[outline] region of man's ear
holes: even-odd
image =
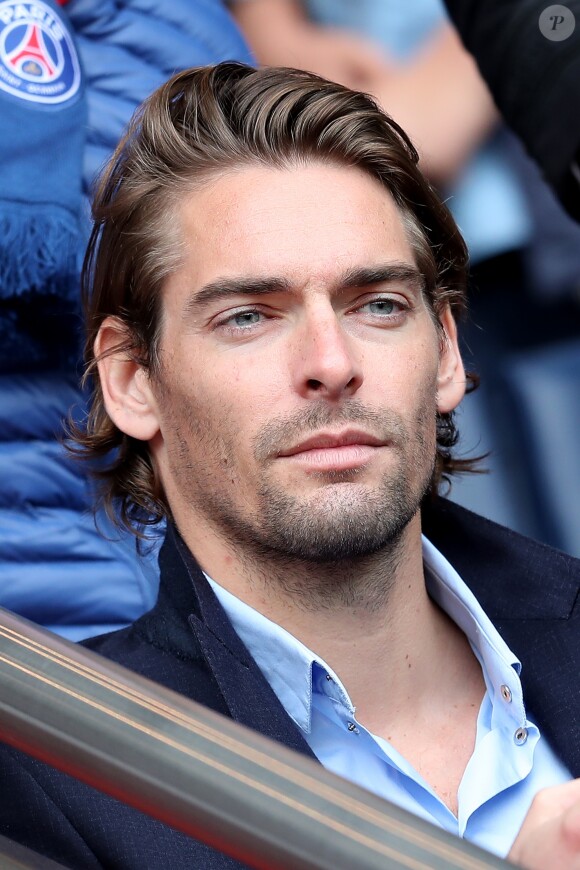
[[[156,404],[151,388],[148,372],[125,351],[119,349],[127,338],[127,327],[116,317],[107,317],[103,322],[95,340],[94,351],[98,364],[99,377],[106,409],[109,416],[118,429],[130,436],[143,441],[150,441],[160,430]]]
[[[465,371],[459,348],[456,322],[448,305],[439,318],[443,328],[443,333],[440,355],[437,383],[438,387],[437,406],[439,413],[449,413],[457,407],[465,395],[466,385]]]

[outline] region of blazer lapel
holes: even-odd
[[[288,715],[259,668],[234,629],[221,605],[183,541],[175,531],[171,530],[172,543],[189,578],[197,607],[189,614],[188,621],[190,626],[234,720],[310,757],[315,757],[298,727]]]

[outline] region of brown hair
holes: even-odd
[[[89,459],[100,459],[101,498],[110,516],[137,533],[170,513],[147,444],[126,435],[114,425],[105,408],[94,355],[95,338],[104,319],[112,314],[126,325],[126,339],[117,347],[154,373],[157,367],[163,283],[179,264],[181,242],[172,226],[172,214],[182,195],[226,169],[255,164],[279,167],[314,160],[358,167],[380,181],[392,195],[402,214],[419,268],[425,280],[425,293],[436,321],[447,304],[456,318],[464,311],[467,264],[467,248],[449,211],[418,169],[418,154],[402,129],[376,106],[370,97],[302,71],[270,68],[257,70],[242,64],[230,62],[180,72],[155,92],[136,113],[106,169],[96,191],[93,208],[94,225],[85,260],[83,283],[87,333],[85,347],[86,377],[93,377],[92,401],[85,429],[71,424],[72,450]],[[440,415],[437,427],[437,459],[431,489],[435,493],[441,481],[454,472],[473,470],[473,461],[452,456],[457,437],[452,415]],[[469,389],[476,381],[469,375]]]

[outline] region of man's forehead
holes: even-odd
[[[194,287],[203,288],[206,284],[227,278],[237,279],[246,276],[261,280],[278,277],[296,284],[311,277],[334,283],[343,275],[345,284],[350,279],[347,273],[362,269],[381,268],[393,262],[414,266],[415,259],[402,215],[389,192],[379,181],[357,168],[315,163],[279,169],[267,166],[252,166],[240,168],[209,180],[182,200],[179,211],[182,234],[183,263]]]

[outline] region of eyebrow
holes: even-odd
[[[282,292],[290,292],[292,285],[288,280],[281,277],[259,278],[244,277],[232,279],[218,279],[205,285],[201,289],[190,296],[186,304],[186,313],[192,313],[204,308],[210,303],[221,300],[244,295],[258,296]]]
[[[291,291],[293,285],[287,278],[273,276],[264,278],[241,277],[232,279],[220,278],[205,285],[188,298],[185,308],[185,314],[197,313],[211,303],[240,296],[258,296]],[[346,271],[336,282],[335,290],[351,289],[381,284],[404,283],[419,295],[425,290],[425,278],[417,268],[405,262],[392,262],[383,266],[354,268]]]
[[[393,262],[383,266],[355,268],[347,271],[339,282],[339,287],[346,289],[376,285],[376,284],[403,283],[410,287],[418,293],[424,292],[426,284],[425,278],[417,268],[405,262]]]

